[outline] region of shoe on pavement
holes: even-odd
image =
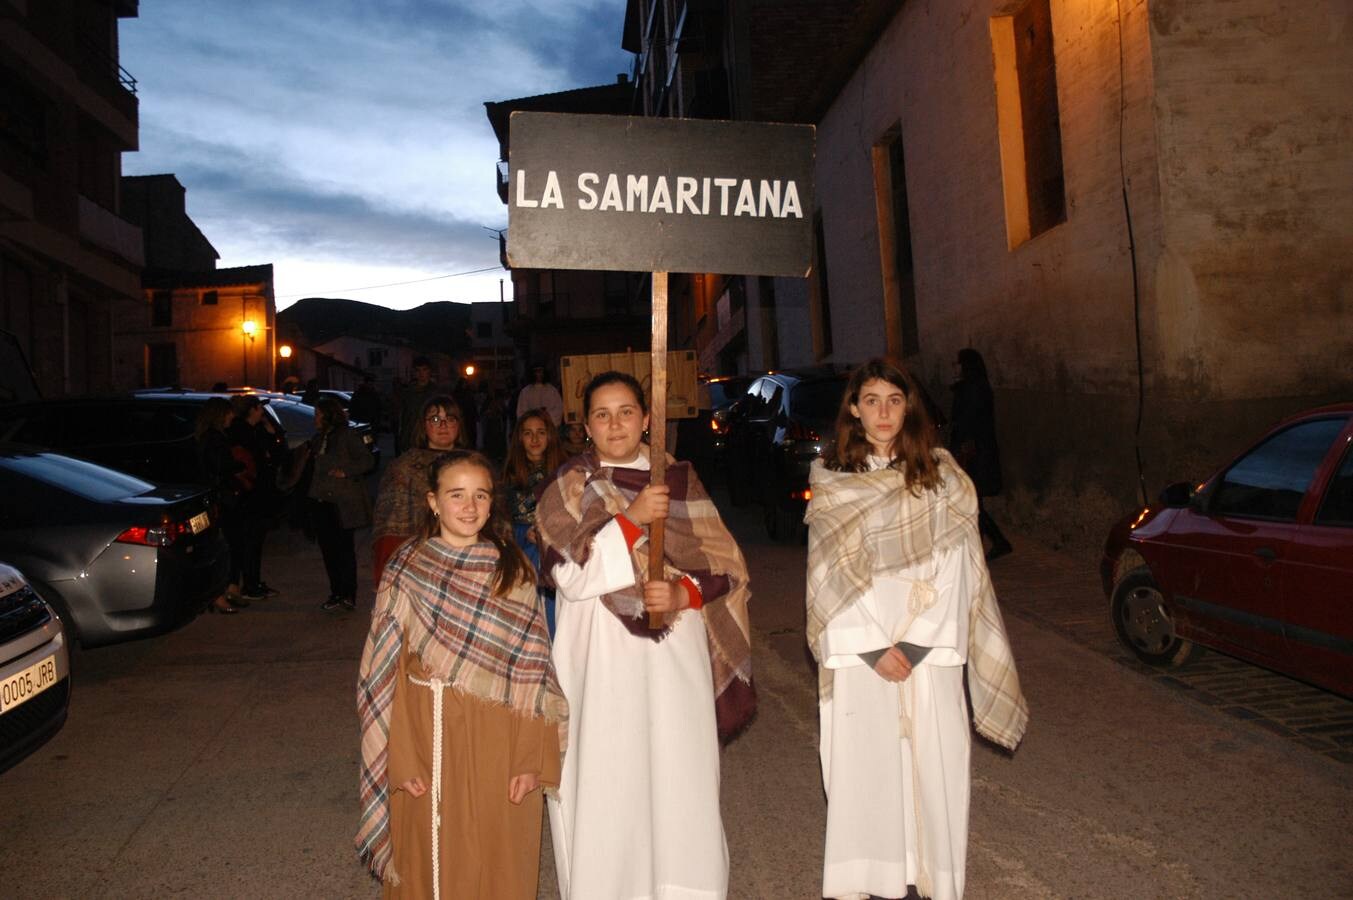
[[[325,611],[331,612],[339,609],[343,607],[343,601],[335,595],[331,595],[327,600],[323,602],[321,608]]]
[[[253,586],[255,587],[246,587],[241,590],[239,596],[247,600],[254,601],[265,599],[268,595],[262,587]]]
[[[355,610],[355,598],[350,597],[342,598],[341,603],[344,609],[350,611]]]
[[[255,589],[260,591],[264,597],[271,597],[280,595],[280,591],[269,586],[266,582],[260,581]]]

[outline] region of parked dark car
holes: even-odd
[[[765,525],[769,535],[776,540],[796,540],[801,536],[803,516],[808,498],[808,474],[812,461],[820,455],[824,441],[831,440],[830,432],[848,379],[843,373],[829,372],[771,373],[756,379],[728,412],[725,457],[731,497],[734,503],[759,502],[763,507]]]
[[[755,376],[737,375],[702,378],[700,384],[701,404],[695,417],[677,420],[677,434],[676,457],[692,463],[703,481],[709,482],[722,465],[725,442],[728,411],[735,401],[745,395],[748,386]]]
[[[1191,658],[1195,644],[1207,646],[1353,697],[1353,402],[1311,410],[1284,420],[1210,478],[1198,484],[1176,483],[1164,489],[1158,502],[1123,519],[1111,529],[1100,568],[1115,630],[1123,644],[1146,664],[1179,666]]]
[[[200,481],[193,430],[201,407],[210,397],[229,395],[184,391],[140,391],[119,396],[61,399],[0,406],[0,440],[51,448],[159,483],[192,484]],[[314,435],[314,408],[296,401],[261,397],[265,411],[284,432],[291,447]],[[356,426],[374,453],[380,455],[369,426]]]
[[[0,562],[0,774],[12,767],[41,746],[60,730],[66,719],[70,694],[69,660],[67,641],[61,620],[55,612],[28,584],[19,571]]]
[[[88,648],[167,632],[190,622],[228,583],[229,552],[206,491],[196,486],[160,486],[94,463],[39,448],[0,443],[0,553],[0,558],[22,569],[31,587],[57,610],[72,637]]]

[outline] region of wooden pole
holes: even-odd
[[[665,485],[666,455],[667,369],[668,272],[652,272],[652,303],[651,384],[649,435],[651,478],[651,485]],[[658,519],[651,523],[649,539],[649,580],[663,580],[665,576],[663,549],[665,530],[665,519]],[[655,630],[663,628],[663,615],[649,612],[649,627]]]

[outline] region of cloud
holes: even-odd
[[[126,173],[175,172],[188,191],[189,212],[226,260],[264,262],[275,257],[307,262],[305,271],[321,271],[323,261],[342,262],[349,277],[355,266],[425,268],[434,274],[497,263],[497,246],[480,226],[503,227],[507,213],[494,188],[497,147],[483,110],[483,101],[552,92],[611,81],[630,61],[619,46],[625,0],[501,0],[493,5],[456,0],[142,0],[139,18],[121,21],[122,64],[140,80],[142,152],[123,157]]]

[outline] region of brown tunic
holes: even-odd
[[[537,893],[543,791],[532,791],[518,807],[508,800],[509,779],[520,774],[536,773],[542,786],[557,787],[560,777],[559,727],[542,719],[525,717],[505,706],[495,705],[448,688],[443,693],[442,807],[439,839],[441,896],[447,900],[482,898],[535,900]],[[410,676],[426,681],[427,674],[417,657],[405,651],[401,656],[392,709],[388,750],[393,864],[400,883],[383,887],[386,898],[433,898],[432,845],[433,693],[431,688],[411,683]],[[417,799],[398,787],[415,776],[430,788]]]

